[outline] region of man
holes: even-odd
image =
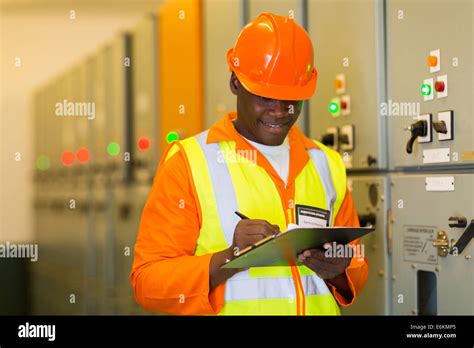
[[[299,265],[229,270],[219,268],[237,252],[267,236],[287,230],[287,225],[301,220],[296,208],[303,206],[322,215],[324,225],[359,226],[356,210],[346,184],[345,168],[339,154],[319,143],[306,138],[294,124],[300,114],[303,100],[310,98],[316,89],[317,72],[313,65],[313,48],[307,33],[290,18],[264,13],[243,29],[227,57],[231,74],[230,89],[237,97],[237,113],[229,113],[206,132],[172,144],[162,159],[143,213],[135,251],[131,280],[137,302],[146,310],[175,314],[311,314],[340,315],[339,305],[351,305],[367,280],[368,266],[366,260],[347,257],[326,257],[323,249],[308,249],[298,256]],[[244,213],[249,219],[239,220],[234,211]]]

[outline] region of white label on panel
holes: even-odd
[[[450,148],[439,148],[437,149],[431,149],[423,150],[423,163],[426,164],[431,163],[435,163],[450,162]]]
[[[352,155],[346,152],[344,152],[343,155],[343,161],[345,165],[346,168],[352,168],[353,166],[353,159]]]
[[[353,183],[352,179],[348,178],[347,179],[347,185],[349,192],[352,192],[353,190]]]
[[[431,244],[436,238],[436,227],[428,226],[406,225],[403,232],[403,256],[405,261],[409,261],[421,263],[434,264],[438,264],[437,249]]]
[[[453,176],[449,177],[441,177],[438,176],[434,177],[426,177],[425,180],[425,185],[426,191],[454,191],[454,178]]]

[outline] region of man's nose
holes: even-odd
[[[290,102],[285,100],[274,100],[271,106],[272,111],[277,115],[287,115],[289,110]]]

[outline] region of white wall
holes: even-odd
[[[119,31],[131,27],[147,12],[156,9],[157,1],[116,0],[112,1],[68,1],[64,0],[34,1],[14,0],[16,1],[3,1],[0,16],[0,49],[1,53],[0,68],[0,231],[0,241],[27,241],[32,238],[32,171],[34,166],[33,149],[33,135],[31,109],[31,99],[33,90],[95,49]],[[69,19],[70,9],[75,11],[76,20]],[[21,58],[21,67],[15,67],[15,57]],[[21,161],[15,161],[15,155],[18,151],[21,155]]]

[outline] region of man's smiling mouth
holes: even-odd
[[[267,128],[272,129],[270,130],[275,130],[277,131],[282,129],[287,126],[290,122],[281,123],[264,121],[263,120],[259,120],[259,122]]]

